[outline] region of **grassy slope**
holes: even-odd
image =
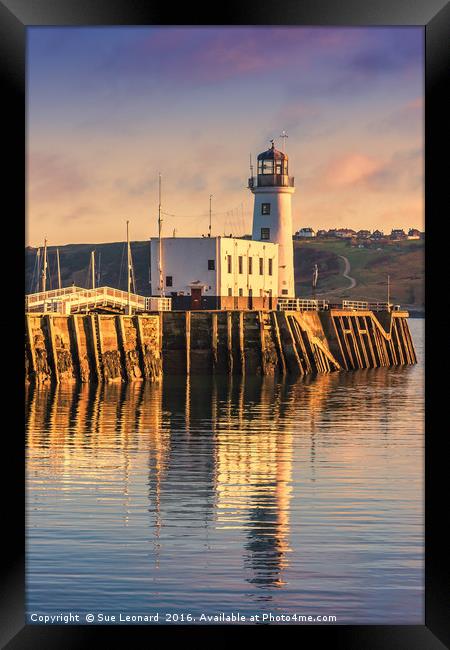
[[[424,241],[420,240],[401,242],[382,247],[382,250],[355,248],[342,241],[295,242],[296,277],[297,293],[310,295],[311,276],[314,263],[319,264],[319,280],[317,290],[318,294],[332,290],[335,297],[346,297],[357,300],[385,301],[387,292],[387,275],[390,275],[391,301],[419,310],[424,309]],[[343,256],[349,260],[351,267],[349,274],[358,284],[351,290],[345,289],[349,283],[341,274],[344,268],[344,261],[338,257]],[[321,260],[327,261],[325,267]]]
[[[319,267],[319,277],[317,293],[326,297],[327,292],[334,291],[329,297],[382,301],[386,300],[386,289],[387,273],[391,278],[391,301],[419,310],[423,310],[424,300],[424,241],[408,241],[385,247],[382,251],[354,248],[341,241],[300,242],[296,241],[294,245],[295,274],[297,295],[307,297],[311,295],[311,273],[316,262]],[[79,244],[60,247],[61,274],[63,286],[70,286],[74,281],[77,286],[89,286],[88,271],[91,251],[95,248],[101,255],[101,284],[126,289],[125,246],[123,242],[100,244]],[[144,295],[150,295],[149,274],[149,242],[132,242],[132,251],[138,292]],[[26,249],[26,292],[30,292],[31,282],[36,256],[36,249]],[[358,285],[352,290],[345,290],[349,283],[342,275],[344,263],[340,255],[347,257],[351,265],[350,275],[356,279]],[[49,248],[49,263],[52,287],[56,286],[56,265],[54,248]]]

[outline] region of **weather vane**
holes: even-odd
[[[285,141],[288,136],[285,130],[283,130],[280,136],[283,140],[282,150],[284,154],[285,152]]]

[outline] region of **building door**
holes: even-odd
[[[239,301],[238,296],[235,295],[234,298],[234,309],[238,309],[239,307]]]
[[[273,308],[272,294],[272,290],[270,290],[269,293],[269,310],[272,310]]]
[[[201,295],[202,289],[200,288],[191,288],[191,309],[193,310],[197,310],[201,309]]]
[[[253,309],[253,292],[251,288],[249,289],[248,300],[248,309],[251,310]]]

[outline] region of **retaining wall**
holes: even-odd
[[[26,314],[26,350],[25,359],[26,379],[37,383],[78,381],[85,382],[121,382],[145,379],[156,381],[164,374],[202,374],[206,373],[229,374],[303,374],[416,363],[416,356],[408,325],[407,312],[383,312],[332,310],[319,312],[239,311],[201,311],[162,312],[136,316],[88,314],[82,315]]]

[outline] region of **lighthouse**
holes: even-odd
[[[278,267],[278,297],[283,298],[294,298],[295,294],[293,258],[292,219],[291,197],[295,190],[294,185],[294,178],[289,176],[288,163],[288,155],[276,149],[272,139],[270,148],[257,156],[257,176],[249,179],[249,188],[255,196],[254,205],[252,239],[258,241],[279,244]]]

